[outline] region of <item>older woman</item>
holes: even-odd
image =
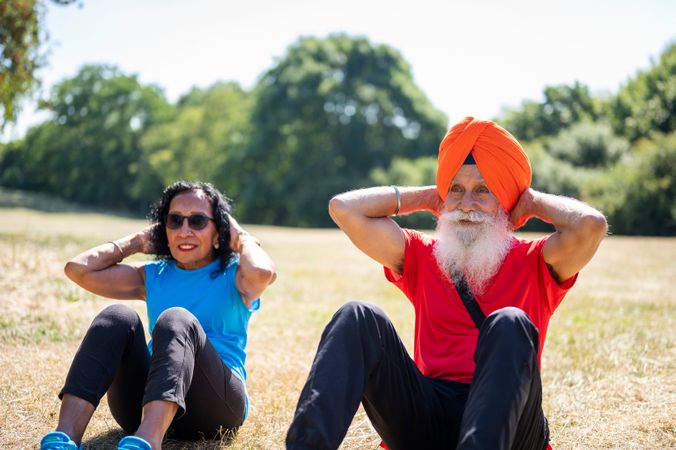
[[[143,325],[138,315],[129,307],[118,304],[107,307],[95,318],[74,358],[60,396],[62,401],[56,431],[48,433],[41,441],[41,449],[77,449],[90,419],[105,392],[112,415],[128,435],[120,441],[118,449],[160,449],[164,434],[171,428],[174,437],[186,439],[214,438],[226,431],[236,431],[247,416],[246,372],[244,368],[248,320],[259,305],[259,296],[276,277],[273,263],[256,238],[244,230],[230,214],[230,202],[209,183],[180,181],[169,186],[151,212],[151,225],[131,235],[87,250],[66,263],[65,274],[83,288],[100,296],[123,300],[140,299],[146,301],[151,341],[146,345]],[[126,257],[138,253],[157,255],[156,261],[134,265],[121,263]]]

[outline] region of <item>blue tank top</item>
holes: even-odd
[[[187,309],[197,318],[210,342],[214,346],[224,363],[244,382],[246,378],[246,372],[244,367],[246,356],[245,350],[247,342],[247,326],[252,313],[260,307],[260,299],[256,299],[248,309],[235,285],[235,276],[239,261],[236,255],[223,271],[218,272],[217,276],[212,278],[212,272],[218,269],[219,259],[204,267],[193,270],[180,269],[173,260],[162,260],[150,262],[144,266],[145,271],[146,303],[151,336],[158,316],[169,307],[181,307]],[[152,353],[152,341],[148,345]]]

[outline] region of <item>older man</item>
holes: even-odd
[[[436,187],[379,187],[348,192],[333,197],[328,208],[333,219],[360,250],[384,266],[386,278],[407,296],[415,310],[414,359],[410,358],[387,316],[374,305],[352,302],[339,309],[325,329],[287,437],[287,449],[335,449],[340,445],[360,402],[386,445],[392,449],[545,449],[549,443],[549,430],[543,413],[539,365],[549,319],[575,281],[578,273],[593,257],[608,228],[602,213],[576,200],[531,190],[531,170],[529,160],[517,141],[507,131],[492,122],[467,118],[453,126],[440,145]],[[413,212],[426,209],[439,217],[436,239],[414,230],[402,229],[388,216]],[[553,224],[555,233],[535,240],[517,239],[511,232],[533,216]]]

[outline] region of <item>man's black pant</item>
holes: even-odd
[[[222,361],[216,350],[209,341],[197,319],[184,308],[170,308],[159,315],[153,331],[153,351],[152,358],[146,345],[143,325],[138,315],[129,307],[117,303],[104,309],[93,321],[75,356],[59,398],[68,393],[88,401],[97,407],[103,395],[107,392],[109,407],[114,418],[127,433],[135,432],[141,421],[142,406],[157,399],[178,403],[179,409],[170,427],[171,436],[181,439],[218,438],[223,431],[234,430],[243,423],[246,397],[244,384]]]
[[[335,449],[339,447],[361,401],[374,427],[390,449],[544,449],[548,440],[548,430],[541,406],[542,390],[537,361],[538,331],[524,312],[516,308],[504,308],[488,316],[481,328],[475,357],[476,369],[471,385],[453,381],[426,377],[418,370],[383,311],[375,306],[358,302],[352,302],[343,306],[334,316],[324,331],[307,381],[301,393],[295,414],[286,439],[287,449]]]

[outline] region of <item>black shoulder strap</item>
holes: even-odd
[[[465,279],[463,278],[454,286],[459,294],[462,301],[469,314],[473,320],[478,329],[480,329],[486,317],[472,293]]]

